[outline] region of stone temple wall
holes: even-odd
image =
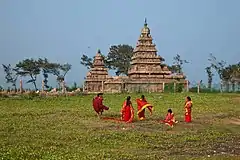
[[[99,82],[100,81],[96,82],[92,81],[94,82],[88,82],[85,87],[86,87],[87,91],[94,92],[92,93],[97,92],[102,92],[102,82],[101,81]]]
[[[104,87],[104,92],[111,93],[121,93],[123,91],[123,87],[121,83],[107,83],[109,84],[105,84]]]
[[[161,83],[143,83],[139,84],[133,83],[128,83],[130,84],[126,84],[126,91],[129,92],[162,92],[163,90],[163,84]]]

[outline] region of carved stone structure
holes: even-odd
[[[161,56],[157,55],[157,51],[155,45],[151,36],[146,20],[145,19],[145,23],[139,38],[131,60],[131,66],[128,72],[128,76],[123,76],[109,77],[107,70],[104,66],[103,57],[98,52],[94,60],[94,65],[88,74],[86,80],[86,91],[89,92],[124,92],[122,91],[131,92],[140,91],[145,92],[143,91],[152,92],[163,92],[165,84],[170,83],[180,83],[186,85],[185,76],[182,74],[175,75],[169,70],[167,66],[162,63],[164,59]]]
[[[103,92],[104,90],[104,82],[109,78],[108,73],[107,67],[106,69],[105,67],[104,60],[102,55],[101,54],[100,50],[99,49],[94,59],[93,66],[87,74],[86,79],[84,86],[84,91],[89,92]]]

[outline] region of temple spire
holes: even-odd
[[[147,18],[145,18],[144,25],[145,26],[147,26]]]
[[[98,48],[97,53],[101,54],[101,50],[99,49]]]

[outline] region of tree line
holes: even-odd
[[[227,65],[227,64],[225,61],[221,60],[220,61],[211,53],[208,60],[210,63],[210,65],[205,68],[208,78],[208,88],[211,89],[212,87],[213,75],[214,77],[213,71],[215,71],[218,75],[218,76],[221,81],[221,91],[222,89],[222,85],[223,83],[226,87],[226,90],[229,91],[230,87],[231,84],[232,86],[232,91],[235,91],[236,83],[239,85],[240,85],[240,62],[239,62],[235,64],[231,64]]]
[[[38,75],[42,74],[43,78],[44,87],[48,89],[49,87],[48,82],[48,78],[50,74],[56,77],[56,81],[58,82],[59,86],[64,80],[66,75],[71,69],[72,65],[68,64],[69,63],[63,64],[56,63],[50,62],[47,58],[41,59],[43,58],[40,58],[36,60],[34,59],[25,59],[19,62],[14,66],[3,64],[2,64],[5,74],[5,76],[6,82],[12,84],[16,91],[16,84],[19,77],[27,77],[30,79],[25,83],[32,83],[36,91],[37,90],[38,90],[36,83],[36,82]]]

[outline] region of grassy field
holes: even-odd
[[[129,125],[112,121],[106,121],[98,119],[92,109],[92,99],[94,95],[70,97],[58,97],[26,99],[16,98],[4,98],[0,99],[0,158],[5,159],[98,159],[134,159],[138,160],[163,159],[222,159],[240,159],[240,94],[190,94],[193,101],[193,122],[190,124],[183,123],[184,113],[183,105],[186,94],[145,94],[148,101],[153,104],[155,108],[154,113],[150,118],[148,111],[146,121],[138,121],[135,115],[135,122]],[[106,105],[110,107],[109,111],[104,112],[104,117],[120,117],[119,114],[123,101],[127,95],[125,94],[118,94],[114,95],[104,95]],[[158,120],[163,119],[168,108],[172,108],[179,123],[172,129],[158,122]],[[131,94],[136,113],[136,103],[134,99],[141,96],[139,94]]]

